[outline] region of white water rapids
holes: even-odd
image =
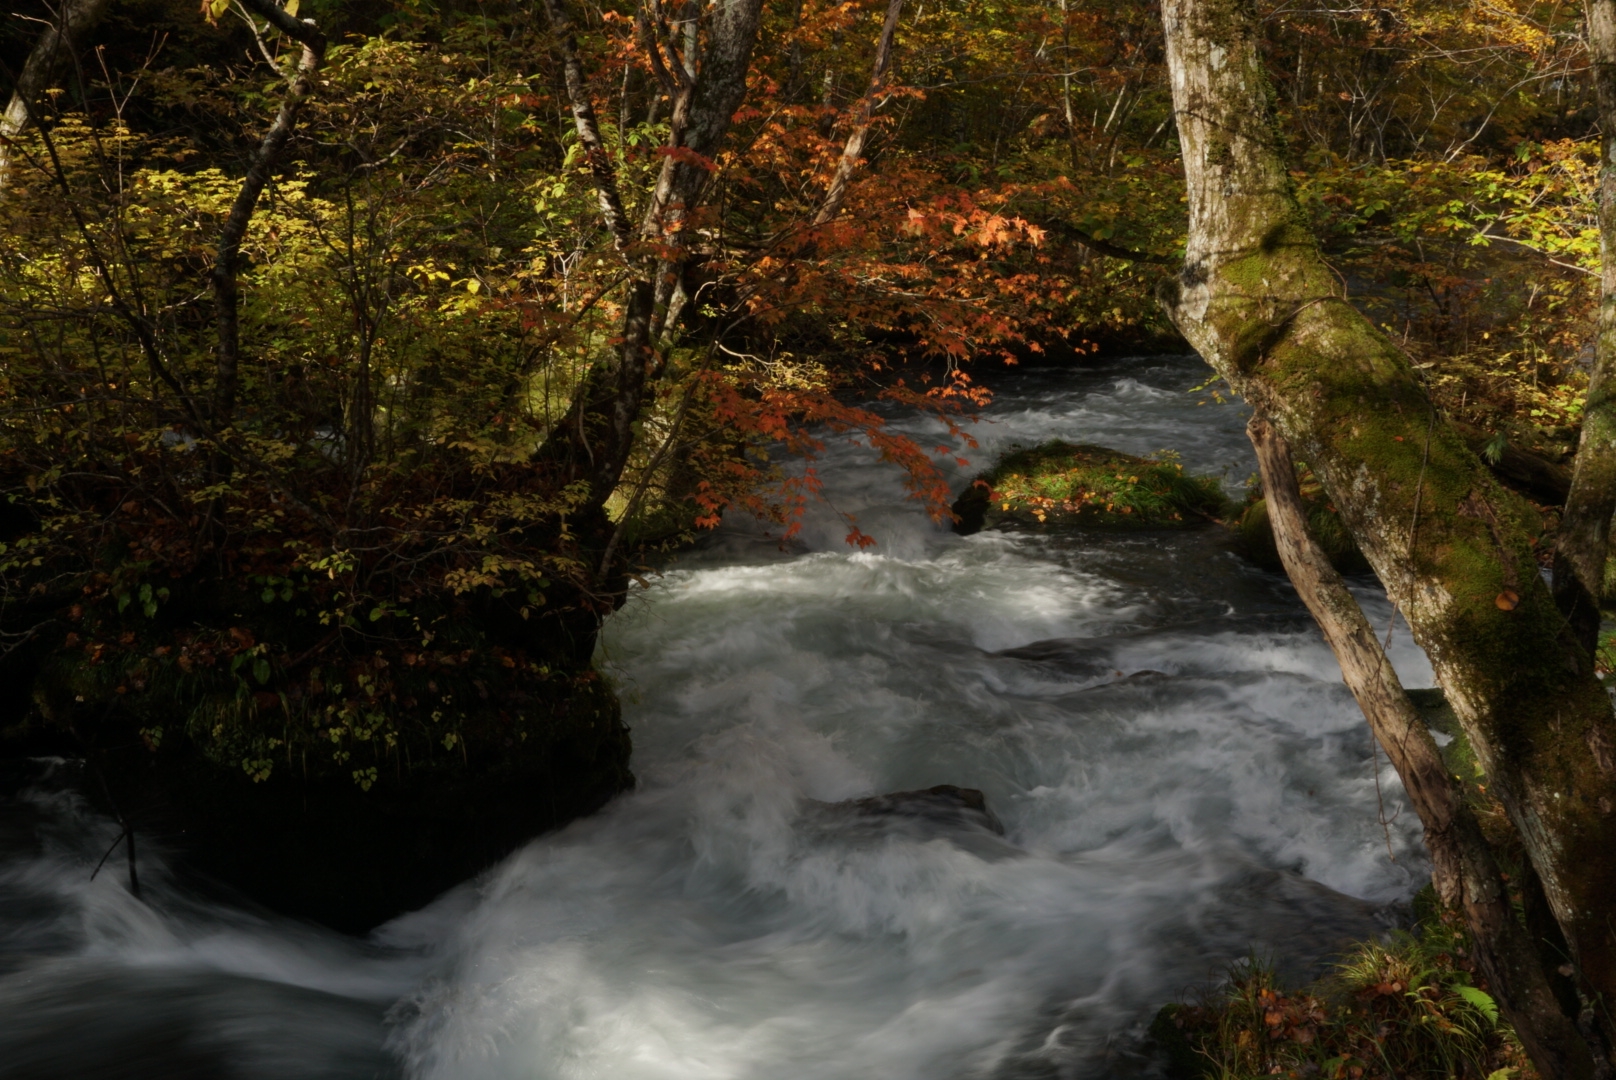
[[[843,544],[846,523],[820,506],[793,551],[737,526],[683,556],[609,622],[599,660],[622,694],[640,787],[595,816],[536,840],[484,876],[359,941],[246,910],[175,884],[157,856],[144,861],[146,901],[132,899],[117,872],[89,873],[118,830],[65,795],[37,793],[0,816],[0,1077],[418,1078],[422,1080],[884,1080],[1138,1075],[1131,1047],[1153,1011],[1251,951],[1274,953],[1302,973],[1346,939],[1371,934],[1425,879],[1418,824],[1383,756],[1378,794],[1366,728],[1316,630],[1284,580],[1241,563],[1217,528],[1056,537],[992,532],[962,539],[930,523],[869,449],[837,441],[818,465],[832,503],[880,543],[862,554]],[[1080,372],[1022,372],[1001,387],[956,488],[1008,445],[1058,437],[1140,453],[1176,449],[1188,471],[1222,473],[1234,492],[1253,468],[1241,409],[1187,393],[1206,369],[1193,358],[1145,358]],[[940,784],[983,789],[1006,834],[916,819],[839,817],[814,804]],[[1430,668],[1399,626],[1392,657],[1410,686],[1430,685]],[[1391,617],[1383,596],[1368,582],[1359,589],[1377,626]],[[943,441],[940,424],[899,417],[927,445]]]

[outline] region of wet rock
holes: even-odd
[[[980,790],[944,784],[921,790],[905,791],[834,803],[814,803],[820,814],[830,818],[856,819],[871,822],[909,822],[985,830],[999,836],[1005,835],[1003,825],[987,805],[984,793]]]

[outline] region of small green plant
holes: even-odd
[[[1309,988],[1292,991],[1279,986],[1273,967],[1254,956],[1232,967],[1225,984],[1194,1005],[1167,1007],[1158,1016],[1151,1033],[1167,1049],[1177,1075],[1232,1080],[1272,1076],[1321,1078],[1325,1080],[1526,1080],[1536,1075],[1490,994],[1475,982],[1465,936],[1452,915],[1427,917],[1415,933],[1397,932],[1387,940],[1361,943],[1340,960],[1330,974]]]

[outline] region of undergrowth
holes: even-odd
[[[1233,966],[1224,985],[1203,995],[1198,1004],[1169,1006],[1160,1012],[1151,1033],[1167,1051],[1177,1077],[1236,1080],[1274,1076],[1328,1080],[1535,1080],[1536,1076],[1516,1038],[1473,969],[1466,935],[1453,915],[1431,915],[1412,933],[1398,932],[1385,941],[1359,944],[1338,961],[1329,975],[1305,989],[1282,988],[1271,965],[1254,957]]]

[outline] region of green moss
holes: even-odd
[[[1467,800],[1475,807],[1491,812],[1494,808],[1494,801],[1485,795],[1485,774],[1466,734],[1440,688],[1406,690],[1407,695],[1428,727],[1448,739],[1440,750],[1445,765],[1450,775],[1460,782]]]
[[[1369,569],[1369,564],[1333,506],[1319,493],[1309,499],[1304,491],[1304,505],[1309,530],[1334,567],[1341,573],[1363,573]],[[1282,569],[1265,500],[1258,498],[1247,504],[1235,526],[1240,553],[1258,565],[1271,570]]]
[[[1168,454],[1150,460],[1099,447],[1052,441],[1036,447],[1014,449],[978,478],[954,506],[963,534],[1008,524],[1036,527],[1071,525],[1114,527],[1175,527],[1220,519],[1229,507],[1217,478],[1190,476]]]

